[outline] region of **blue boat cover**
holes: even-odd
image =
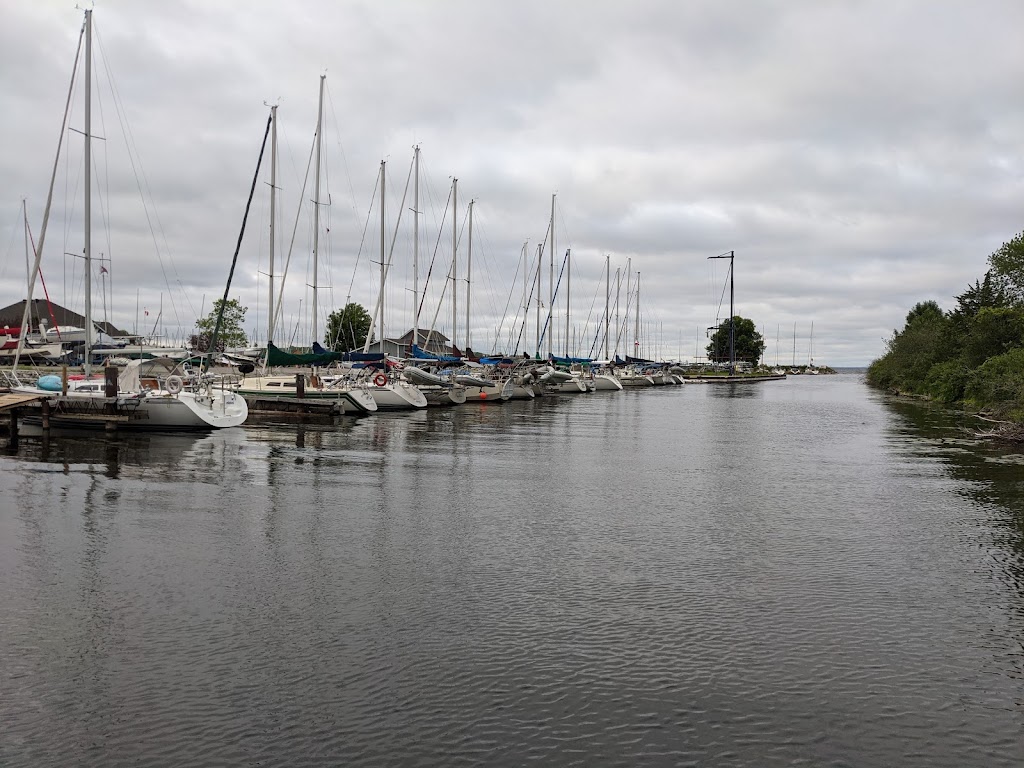
[[[412,344],[412,355],[415,359],[439,361],[440,362],[462,362],[462,358],[458,356],[454,356],[438,355],[424,351],[418,345]]]

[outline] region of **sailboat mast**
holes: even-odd
[[[536,324],[536,359],[540,358],[541,311],[541,278],[543,251],[543,243],[538,243],[537,270],[537,283]]]
[[[555,194],[552,194],[551,213],[549,227],[549,260],[550,274],[549,285],[551,292],[551,296],[549,305],[549,309],[553,320],[555,293],[554,270],[554,262],[553,258],[554,248],[554,220]],[[550,358],[553,350],[552,343],[553,332],[548,332],[548,357]]]
[[[84,154],[84,259],[85,263],[84,276],[85,300],[84,375],[89,378],[91,372],[92,338],[91,265],[91,121],[92,43],[92,10],[86,10],[85,63]]]
[[[730,297],[729,332],[730,366],[730,375],[735,374],[735,331],[734,290],[734,251],[730,251],[716,256],[708,257],[708,259],[729,259]],[[718,352],[718,343],[716,339],[716,360]]]
[[[528,240],[524,242],[521,253],[522,257],[524,288],[522,305],[523,309],[523,321],[520,333],[520,339],[524,333],[528,317],[529,302],[528,295],[528,289],[530,284],[529,273],[529,262],[527,249],[528,245]],[[514,351],[518,354],[518,341]]]
[[[637,272],[636,291],[635,322],[634,345],[635,350],[634,354],[640,357],[639,341],[640,335],[639,331],[640,325],[639,326],[640,288],[640,271]]]
[[[571,269],[571,249],[567,249],[566,258],[566,326],[565,346],[566,350],[565,356],[568,357],[572,356],[570,350],[570,291]]]
[[[380,352],[386,355],[385,342],[384,296],[385,288],[385,241],[386,237],[385,228],[385,195],[386,161],[382,159],[380,173],[380,275],[380,292],[379,325]]]
[[[609,360],[609,333],[610,317],[609,313],[610,305],[610,255],[606,255],[606,294],[605,317],[605,342],[604,359]]]
[[[457,250],[458,238],[457,215],[457,178],[453,178],[452,237],[452,266],[451,270],[452,288],[452,321],[451,344],[453,348],[453,354],[456,343],[457,333]]]
[[[621,278],[621,267],[617,267],[616,274],[616,288],[615,309],[616,331],[616,336],[614,348],[614,353],[617,358],[621,331],[620,308]]]
[[[796,342],[796,321],[794,322],[793,339],[793,348],[792,367],[795,368],[796,362],[795,364]]]
[[[734,298],[734,251],[730,251],[730,375],[735,375],[735,321]]]
[[[414,300],[414,318],[412,344],[419,344],[418,322],[419,318],[419,296],[418,273],[419,243],[419,227],[418,223],[419,211],[419,164],[420,148],[417,144],[414,148],[414,171],[415,175],[414,194],[414,239],[413,262]]]
[[[321,75],[319,90],[318,115],[316,135],[316,168],[314,194],[313,266],[312,298],[311,315],[311,344],[317,341],[318,275],[319,210],[320,204],[321,178],[321,156],[323,100],[325,75]]]
[[[273,314],[274,298],[275,234],[276,210],[276,182],[277,160],[277,132],[276,123],[277,105],[273,105],[271,109],[272,138],[270,195],[270,233],[268,279],[269,286],[268,293],[268,322],[267,335],[268,349],[273,340],[274,322]]]
[[[473,238],[473,214],[475,201],[471,200],[469,204],[468,237],[466,287],[466,319],[465,350],[468,354],[471,340],[470,335],[470,303],[471,281],[472,250]]]

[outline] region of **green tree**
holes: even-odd
[[[193,349],[203,352],[207,351],[217,322],[217,317],[223,304],[224,312],[217,338],[215,351],[222,352],[227,348],[234,347],[244,347],[249,343],[243,328],[244,319],[247,307],[242,306],[237,299],[229,299],[225,304],[223,299],[217,299],[210,314],[203,318],[196,321],[197,332],[190,339],[190,344]]]
[[[1000,248],[989,256],[988,261],[991,273],[996,284],[1015,304],[1024,304],[1024,231],[1002,245]]]
[[[868,381],[874,385],[909,392],[923,393],[929,372],[934,365],[950,358],[950,348],[947,342],[947,320],[937,303],[933,301],[919,302],[908,313],[903,331],[896,331],[887,343],[887,352],[883,357],[873,362],[868,371]]]
[[[735,359],[739,361],[745,361],[756,367],[765,349],[765,344],[753,321],[739,316],[734,316],[733,321],[735,329],[734,333]],[[728,318],[716,328],[706,349],[709,359],[718,362],[728,362],[730,358],[730,323]]]
[[[348,303],[343,309],[333,311],[328,317],[325,335],[325,346],[330,350],[338,352],[355,350],[363,346],[369,333],[372,319],[363,306],[357,303]]]

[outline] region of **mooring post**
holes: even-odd
[[[15,450],[18,446],[18,408],[12,408],[10,412],[9,438],[8,447]]]
[[[104,393],[106,398],[116,398],[118,391],[118,375],[119,369],[114,366],[108,366],[104,368]]]
[[[50,429],[50,413],[51,407],[49,399],[43,399],[41,402],[41,425],[43,430],[46,431]]]
[[[68,389],[68,368],[66,364],[62,366],[61,375],[61,392],[62,396],[66,396]]]
[[[299,399],[303,399],[305,396],[305,381],[304,374],[300,373],[296,373],[296,397]]]

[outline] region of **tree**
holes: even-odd
[[[988,257],[989,267],[997,286],[1016,304],[1024,304],[1024,231],[1007,242]]]
[[[244,317],[248,307],[243,307],[237,299],[231,299],[224,303],[223,299],[217,299],[210,314],[204,318],[196,321],[197,333],[190,337],[190,344],[193,349],[203,352],[207,352],[217,321],[217,317],[223,304],[224,312],[218,333],[215,351],[221,352],[230,347],[244,347],[249,343],[243,328]]]
[[[363,306],[357,303],[348,303],[343,309],[333,311],[328,317],[325,335],[325,346],[330,350],[338,352],[354,350],[363,346],[369,333],[372,319]]]
[[[935,365],[949,360],[953,350],[947,339],[947,320],[941,309],[935,301],[924,301],[915,305],[907,315],[904,329],[895,332],[887,344],[887,352],[869,367],[868,380],[872,385],[908,392],[923,392],[928,385],[929,373]],[[945,385],[939,381],[933,381],[930,386],[934,388],[941,388]]]
[[[734,335],[735,357],[736,361],[745,361],[756,367],[765,349],[765,344],[753,321],[739,316],[734,316],[733,323],[735,328]],[[720,324],[714,332],[706,349],[709,359],[718,362],[728,362],[730,358],[730,323],[728,319]]]

